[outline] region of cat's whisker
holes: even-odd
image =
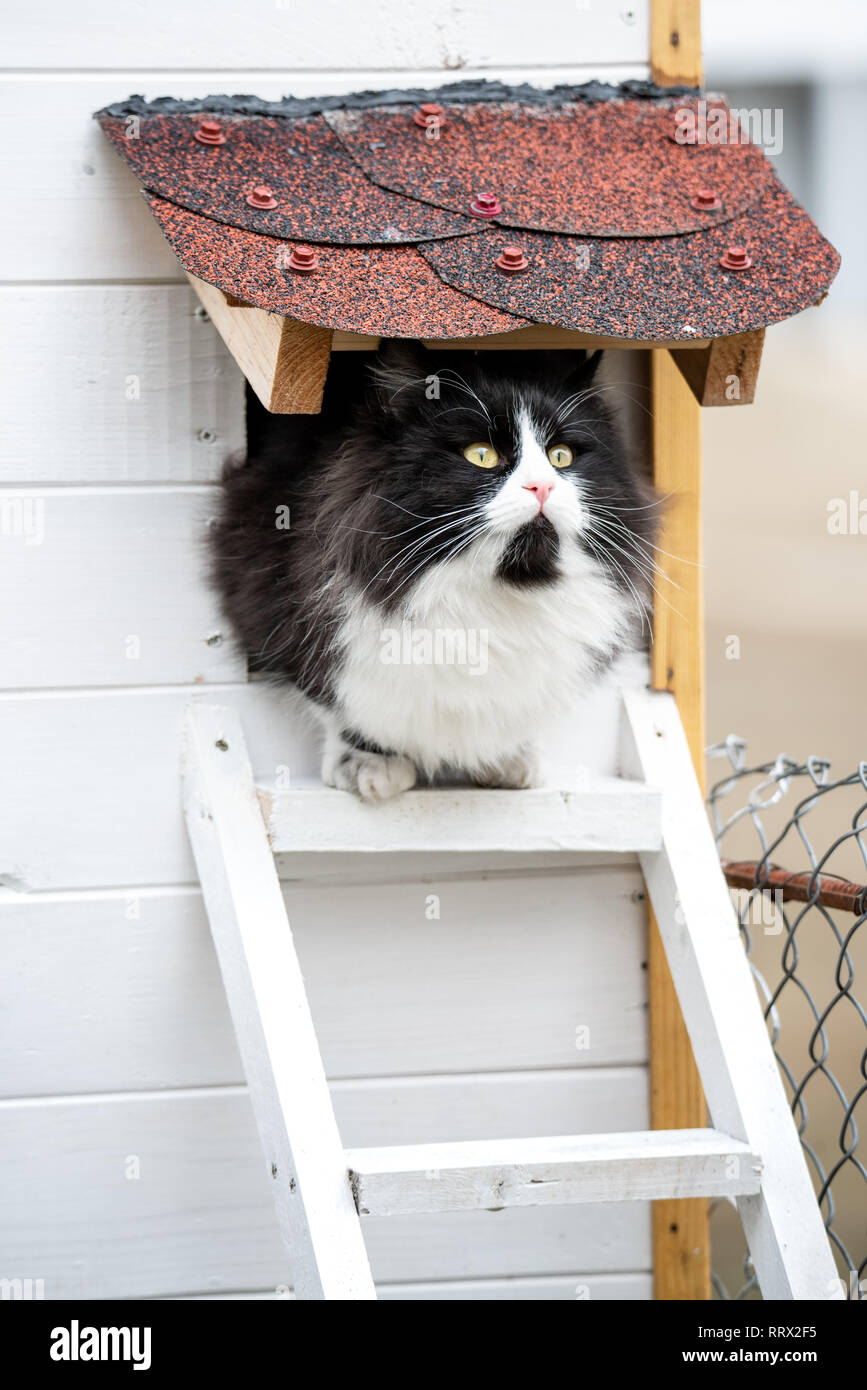
[[[447,517],[454,517],[454,521],[450,525],[459,523],[472,515],[475,511],[475,505],[465,507],[456,507],[453,512],[441,512],[438,517],[429,517],[428,520],[435,521],[443,521]],[[395,539],[401,535],[406,535],[411,531],[416,531],[425,523],[419,522],[411,527],[407,527],[405,531],[396,531]],[[406,543],[403,549],[414,545],[418,541],[424,542],[424,537],[430,533],[426,532],[422,537],[415,537]],[[371,532],[371,534],[378,534],[385,538],[390,539],[388,530],[381,532]]]
[[[453,509],[453,511],[440,513],[434,516],[425,516],[421,514],[413,512],[393,500],[376,493],[370,493],[369,496],[376,500],[382,501],[403,511],[409,515],[419,517],[421,521],[425,522],[438,521],[448,516],[473,510],[477,504],[473,502],[466,507]]]
[[[418,385],[427,385],[427,377],[423,376],[410,378],[403,377],[399,372],[383,364],[376,364],[372,369],[372,375],[376,382],[390,392],[389,403],[405,390]]]
[[[492,422],[488,410],[484,403],[461,376],[452,368],[446,368],[445,371],[434,374],[438,379],[455,388],[462,391],[477,403],[479,412],[490,426]],[[415,385],[428,384],[429,378],[425,377],[403,382],[393,393],[391,399],[407,388]],[[455,410],[462,407],[454,407]]]
[[[596,525],[600,527],[611,528],[623,539],[638,547],[647,547],[668,558],[680,563],[686,564],[699,568],[704,568],[702,562],[693,561],[673,554],[656,545],[646,538],[637,536],[613,517],[602,517],[597,513],[594,518]],[[653,558],[647,551],[643,550],[648,562],[652,562],[655,571],[664,577],[678,588],[682,587],[675,582]]]
[[[465,541],[468,541],[485,532],[488,528],[487,520],[481,522],[466,535],[451,537],[444,541],[419,563],[400,584],[404,583],[428,563],[430,563],[436,555],[448,550],[451,545],[455,547],[455,553]]]
[[[596,558],[604,565],[607,561],[614,565],[615,569],[618,571],[634,597],[638,612],[641,618],[642,633],[646,626],[651,642],[653,639],[652,628],[649,619],[649,606],[639,593],[634,584],[624,569],[613,556],[607,556],[600,554],[588,537],[588,543]]]
[[[673,491],[659,497],[648,503],[634,507],[628,507],[617,505],[616,509],[617,513],[649,510],[660,507],[674,495]],[[616,496],[609,494],[602,494],[590,493],[587,498],[588,505],[595,505],[599,502],[605,503],[609,501],[618,502]]]
[[[363,596],[383,571],[391,565],[396,568],[405,560],[407,551],[411,552],[419,543],[419,538],[415,538],[400,550],[397,554],[392,556],[378,569],[365,586],[360,596]],[[457,509],[458,514],[443,530],[471,521],[476,510],[476,504],[473,505],[464,509]],[[422,546],[429,537],[429,532],[420,539]]]
[[[648,580],[648,587],[653,594],[672,612],[679,617],[688,622],[684,615],[667,599],[652,581]],[[622,569],[619,564],[608,551],[603,551],[599,557],[603,560],[607,558],[612,563],[623,573]]]
[[[595,521],[595,529],[596,539],[601,543],[616,550],[632,563],[639,572],[651,583],[656,575],[678,588],[682,587],[671,579],[648,552],[640,548],[640,539],[628,532],[611,528],[597,517]]]
[[[459,405],[440,412],[439,419],[450,413],[454,413],[458,411],[467,411],[467,406]],[[485,420],[486,425],[490,427],[490,421],[487,416],[483,415],[481,411],[472,409],[468,412],[473,415],[480,415],[483,420]]]
[[[586,387],[581,391],[575,393],[561,404],[560,409],[561,414],[575,408],[587,400],[593,399],[599,396],[604,392],[614,389],[615,387],[608,385]]]
[[[597,539],[604,541],[605,546],[613,548],[630,561],[647,582],[653,587],[653,578],[657,577],[664,580],[678,590],[682,590],[682,586],[665,573],[652,558],[645,553],[624,546],[614,539],[610,533],[603,530],[597,523]],[[602,532],[600,537],[598,531]]]
[[[662,603],[676,616],[689,625],[689,619],[666,598],[655,586],[651,586],[653,592],[658,600]]]
[[[433,561],[436,556],[448,551],[451,545],[455,548],[449,553],[445,554],[439,563],[444,564],[455,558],[464,549],[488,529],[486,522],[465,537],[458,538],[456,543],[453,538],[443,544],[410,572],[392,592],[391,597],[400,591],[420,570]]]
[[[467,537],[463,538],[455,544],[453,549],[442,555],[437,563],[443,565],[452,561],[472,544],[483,533],[485,528],[481,529]],[[395,594],[423,568],[425,564],[420,564],[400,583],[394,591]],[[443,551],[447,551],[447,547],[443,547]]]
[[[387,389],[393,387],[390,398],[392,402],[398,394],[414,386],[428,385],[430,378],[426,376],[402,380],[399,386],[394,385],[400,378],[389,372],[388,367],[374,367],[374,376]],[[454,368],[448,368],[432,375],[462,391],[477,402],[485,419],[491,424],[490,416],[484,402]]]
[[[613,564],[638,600],[642,614],[651,612],[650,606],[638,596],[634,586],[618,561],[608,551],[600,550],[591,542],[589,537],[585,537],[597,558],[604,564],[608,563]],[[685,620],[684,616],[667,599],[652,582],[648,580],[648,588],[669,610]],[[648,623],[648,631],[651,642],[653,641],[652,627]]]
[[[425,531],[425,534],[418,537],[395,556],[396,567],[398,562],[405,562],[431,542],[444,532],[452,530],[460,525],[472,524],[481,514],[471,512],[437,527],[435,531]]]
[[[578,405],[612,391],[618,391],[632,404],[643,411],[652,419],[654,414],[642,402],[635,399],[626,388],[624,383],[606,383],[586,389],[583,393],[576,393],[576,397],[570,398],[571,403],[568,408],[573,410]]]
[[[357,534],[363,534],[385,539],[396,539],[401,536],[416,530],[421,526],[425,524],[422,520],[412,526],[400,531],[394,533],[387,531],[374,531],[364,528],[351,526],[346,522],[339,522],[336,529],[347,530]]]
[[[476,508],[475,503],[466,507],[458,508],[450,512],[445,512],[433,517],[424,518],[416,525],[401,532],[395,533],[393,537],[387,532],[370,534],[379,534],[387,539],[396,537],[418,530],[421,526],[431,522],[437,523],[451,517],[459,521],[472,514]],[[414,544],[417,537],[407,542],[407,546]]]
[[[486,405],[460,374],[453,368],[446,368],[445,372],[441,372],[434,374],[441,380],[447,380],[448,374],[453,378],[452,385],[456,384],[459,389],[463,389],[470,397],[476,401],[489,424],[492,425],[490,415]]]
[[[394,556],[390,557],[392,561],[396,562],[417,547],[423,547],[428,540],[446,530],[473,520],[476,514],[477,508],[471,507],[463,510],[433,531],[427,530],[421,535],[415,537],[406,543]]]
[[[461,517],[450,522],[431,533],[427,533],[422,537],[413,542],[408,549],[404,548],[395,559],[393,567],[386,578],[391,579],[397,570],[410,561],[434,539],[457,526],[463,525],[465,521],[472,521],[471,517]]]
[[[590,520],[597,530],[615,536],[639,554],[650,564],[657,568],[657,563],[652,555],[649,543],[618,521],[595,512],[590,512]]]
[[[417,517],[422,521],[430,521],[438,519],[438,518],[423,515],[412,511],[391,499],[375,493],[369,495],[374,499],[384,502],[389,505],[393,506],[411,516]]]

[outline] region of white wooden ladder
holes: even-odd
[[[736,1201],[764,1298],[830,1300],[843,1294],[775,1061],[675,704],[669,694],[624,691],[620,778],[591,777],[569,790],[419,790],[376,808],[324,787],[257,792],[238,716],[232,709],[194,702],[187,711],[183,759],[185,814],[292,1273],[296,1298],[374,1299],[375,1293],[362,1234],[361,1216],[567,1203],[725,1196]],[[523,1138],[345,1150],[340,1137],[273,857],[278,851],[458,851],[467,847],[466,825],[473,825],[472,849],[602,851],[638,854],[706,1093],[714,1129]]]

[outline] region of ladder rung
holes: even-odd
[[[761,1161],[748,1145],[711,1128],[415,1145],[348,1150],[346,1157],[357,1208],[362,1215],[391,1215],[471,1209],[499,1210],[505,1207],[588,1202],[751,1195],[760,1191]]]
[[[430,788],[410,791],[380,806],[366,805],[352,795],[315,784],[284,789],[258,788],[273,852],[432,851],[495,851],[528,852],[553,850],[634,853],[658,850],[661,845],[661,797],[659,791],[641,782],[589,774],[572,788],[517,791],[467,788]]]

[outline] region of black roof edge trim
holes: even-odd
[[[305,117],[335,110],[358,109],[432,101],[449,103],[502,102],[521,102],[537,105],[554,105],[572,101],[594,102],[627,98],[647,100],[658,100],[701,95],[701,89],[687,86],[661,87],[649,81],[631,80],[615,85],[592,81],[577,85],[560,84],[546,90],[526,83],[514,86],[484,79],[459,81],[434,88],[393,89],[316,97],[285,97],[276,101],[267,101],[252,95],[210,95],[204,98],[180,99],[166,96],[148,100],[138,94],[104,107],[94,115],[113,117],[205,112],[229,115],[263,115]]]

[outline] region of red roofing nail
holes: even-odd
[[[267,185],[258,185],[252,189],[252,191],[246,195],[246,201],[248,205],[254,208],[268,210],[275,208],[277,204],[276,200],[273,196],[272,190]]]
[[[197,128],[193,133],[194,139],[203,144],[211,146],[223,145],[226,141],[226,137],[219,122],[211,120],[202,120]]]
[[[444,121],[444,112],[442,107],[434,103],[423,103],[416,111],[413,118],[415,124],[423,128],[433,125],[437,125],[442,128]]]
[[[720,258],[719,263],[724,269],[735,271],[745,270],[754,263],[743,246],[732,246],[727,248]]]
[[[518,246],[505,246],[495,263],[498,269],[507,273],[516,273],[526,270],[529,265],[529,261]]]
[[[470,205],[470,212],[477,217],[492,218],[502,212],[502,208],[496,196],[489,192],[481,192],[476,194],[475,198]]]
[[[715,191],[711,189],[704,188],[697,191],[696,195],[690,200],[690,204],[693,209],[700,211],[705,211],[716,210],[722,207],[722,201]]]
[[[319,257],[315,249],[309,246],[300,245],[293,248],[286,262],[291,269],[303,273],[310,273],[319,266]]]

